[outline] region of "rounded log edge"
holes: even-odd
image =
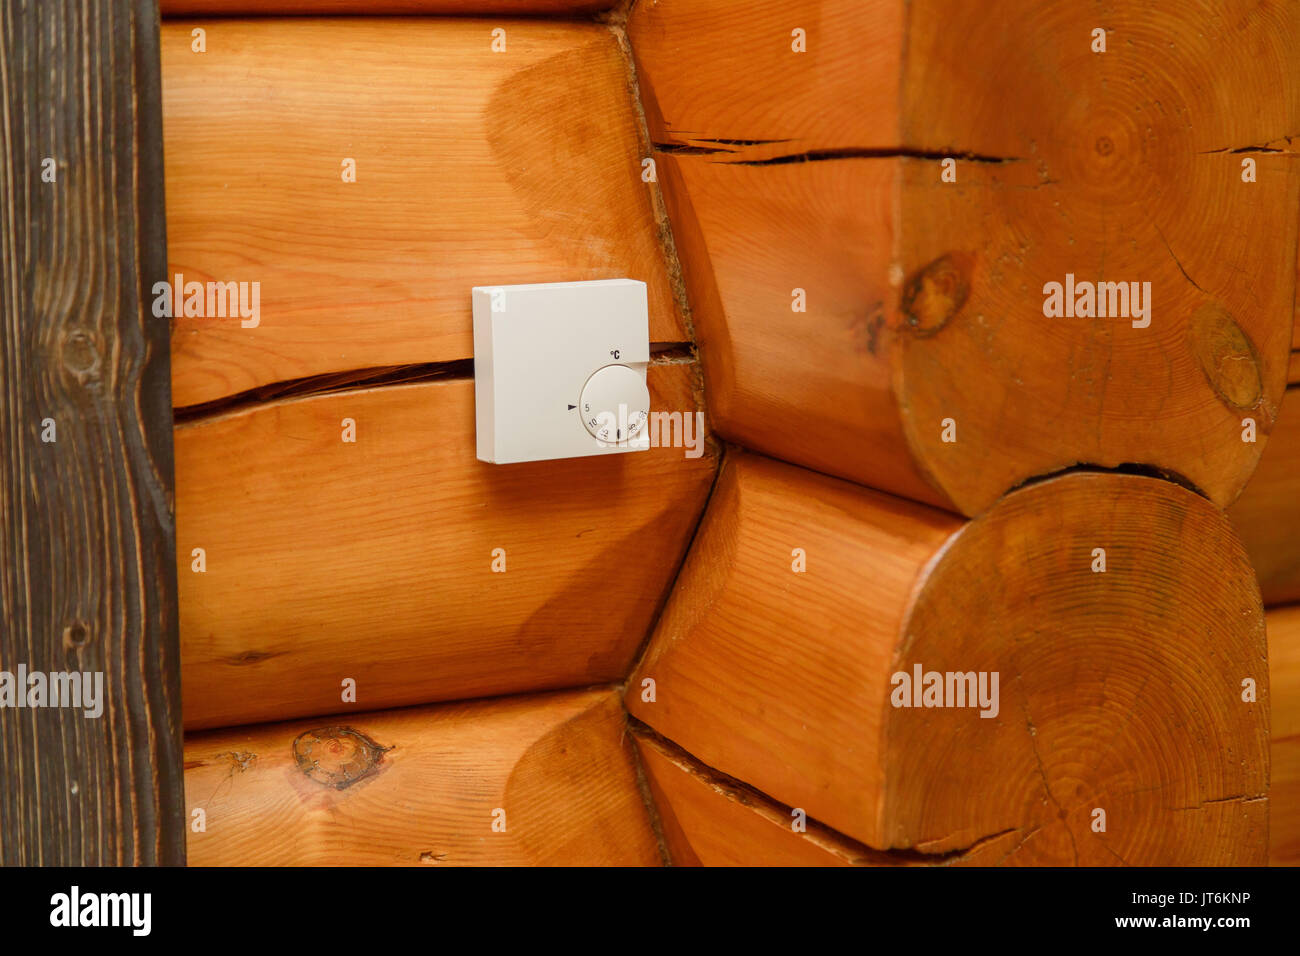
[[[1263,613],[1253,571],[1227,518],[1201,495],[1160,478],[1108,472],[1069,472],[1021,487],[970,522],[751,453],[731,453],[676,587],[624,695],[628,712],[701,763],[869,847],[947,863],[1082,865],[1263,864],[1268,851],[1269,695]],[[807,555],[806,572],[791,574],[790,546]]]
[[[1267,858],[1268,678],[1263,611],[1253,570],[1229,521],[1208,500],[1171,482],[1137,475],[1076,471],[1017,489],[955,534],[929,564],[912,597],[886,694],[879,754],[883,769],[879,829],[889,845],[945,854],[994,840],[1007,849],[994,863],[1184,865],[1263,864]],[[973,674],[977,706],[953,706]],[[938,696],[931,674],[944,675]]]

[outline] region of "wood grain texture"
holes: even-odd
[[[101,673],[101,716],[85,717],[85,707],[0,708],[0,863],[14,865],[182,864],[184,848],[167,324],[151,319],[141,300],[165,268],[156,5],[152,1],[32,4],[8,1],[0,7],[0,407],[0,666],[4,671]]]
[[[1234,500],[1251,475],[1273,425],[1286,380],[1292,320],[1300,175],[1288,137],[1300,130],[1300,8],[1284,0],[1206,0],[1167,6],[1128,1],[1107,12],[1108,52],[1090,51],[1096,11],[1066,1],[1015,0],[990,18],[982,3],[923,0],[911,8],[902,108],[902,143],[926,151],[958,149],[1015,163],[965,164],[953,189],[942,184],[933,160],[902,159],[899,260],[908,290],[932,277],[937,260],[959,262],[952,278],[968,295],[939,326],[920,318],[914,301],[901,327],[899,398],[912,450],[962,512],[975,513],[1022,480],[1085,462],[1110,468],[1133,461],[1181,474],[1223,508]],[[1082,280],[1151,282],[1151,325],[1141,329],[1119,319],[1045,318],[1043,284],[1063,281],[1068,271]],[[1257,183],[1242,183],[1242,148],[1270,146],[1282,152],[1255,152]],[[944,445],[938,423],[945,415],[958,419],[959,441]],[[1256,444],[1241,441],[1242,418],[1254,417],[1262,437]]]
[[[1295,321],[1293,316],[1292,341],[1291,345],[1292,349],[1290,357],[1289,372],[1287,380],[1289,385],[1300,384],[1300,321]],[[1300,280],[1300,257],[1298,255],[1297,268],[1297,278]],[[1300,282],[1298,280],[1298,290],[1300,290]]]
[[[811,820],[805,821],[806,831],[792,830],[792,808],[781,806],[755,790],[716,773],[653,734],[633,734],[674,866],[895,866],[927,864],[923,855],[889,853],[873,850]],[[1006,854],[1016,842],[1016,834],[1006,833],[968,852],[934,858],[935,865],[988,865]]]
[[[260,324],[245,329],[239,319],[177,317],[173,335],[174,401],[179,407],[198,404],[274,382],[352,369],[459,360],[472,356],[471,286],[627,277],[647,282],[652,342],[680,342],[688,339],[672,293],[648,184],[640,181],[642,150],[625,57],[607,26],[574,22],[412,19],[298,19],[207,23],[206,54],[191,52],[190,23],[166,24],[162,32],[170,271],[192,281],[260,281]],[[491,30],[506,29],[506,52],[493,53]],[[356,183],[342,181],[343,159],[356,160]]]
[[[1288,380],[1288,385],[1300,384],[1300,321],[1295,321],[1293,317],[1292,342],[1292,351],[1290,357]],[[1300,278],[1300,261],[1298,261],[1297,274]]]
[[[625,718],[615,690],[605,689],[339,717],[337,722],[306,721],[208,733],[187,737],[185,755],[190,810],[204,809],[205,831],[189,833],[190,863],[199,866],[412,865],[659,865],[661,857],[637,783]],[[504,811],[505,831],[492,830],[496,810]]]
[[[711,486],[717,459],[712,450],[693,460],[673,446],[620,455],[509,465],[488,465],[475,458],[473,382],[457,380],[348,392],[265,405],[180,426],[176,431],[180,594],[186,727],[208,727],[341,711],[340,681],[355,678],[360,704],[368,709],[618,680],[625,676],[665,597]],[[694,411],[692,365],[652,364],[648,376],[654,410]],[[356,444],[340,441],[343,417],[356,420]],[[206,573],[192,572],[192,549],[206,549]],[[504,549],[506,573],[492,573],[493,550]]]
[[[1270,610],[1267,616],[1271,709],[1270,844],[1269,865],[1300,866],[1300,604]]]
[[[161,0],[162,15],[168,17],[209,16],[348,15],[541,15],[552,17],[587,15],[611,8],[615,0]]]
[[[814,824],[811,832],[792,832],[790,813],[773,803],[723,784],[707,774],[707,770],[649,736],[635,735],[637,749],[660,819],[661,827],[674,865],[681,866],[839,866],[852,865],[855,857],[853,844]]]
[[[714,428],[747,447],[935,505],[946,500],[924,477],[908,451],[892,387],[883,295],[863,277],[886,272],[893,244],[891,194],[895,172],[890,161],[865,159],[752,167],[707,161],[704,157],[661,154],[657,159],[692,311]],[[808,313],[792,313],[792,292],[800,288],[809,296]]]
[[[899,0],[754,0],[738,6],[733,0],[637,0],[630,13],[627,28],[643,81],[641,91],[650,135],[657,145],[732,154],[747,160],[838,150],[896,146],[900,69],[906,8]],[[794,54],[795,29],[805,31],[807,52]]]
[[[1268,694],[1262,611],[1250,564],[1225,517],[1202,498],[1169,482],[1132,475],[1076,472],[1024,487],[964,526],[951,516],[753,455],[729,454],[697,537],[645,656],[627,683],[629,712],[704,763],[871,847],[946,855],[1015,833],[1016,839],[994,862],[1025,864],[1262,863],[1267,854]],[[893,674],[924,671],[1000,674],[1000,706],[987,719],[970,707],[893,707]],[[1258,704],[1240,700],[1242,679],[1258,682]],[[1091,831],[1094,808],[1109,815],[1105,834]],[[1091,571],[1096,546],[1107,550],[1107,571]],[[793,548],[806,551],[806,572],[792,572]],[[656,701],[642,699],[645,678],[655,680]]]
[[[885,785],[886,768],[872,757],[887,715],[879,706],[901,626],[921,568],[962,526],[957,517],[741,451],[729,453],[701,524],[648,649],[628,683],[628,711],[705,764],[749,784],[785,805],[803,807],[812,817],[861,842],[884,849],[875,820],[867,812]],[[642,702],[642,679],[656,681],[656,702]],[[807,572],[793,573],[795,548],[806,554]]]
[[[979,0],[862,3],[840,13],[840,23],[881,23],[863,51],[824,25],[808,34],[809,53],[791,52],[790,28],[836,8],[833,4],[727,5],[715,0],[661,0],[636,6],[628,28],[658,154],[718,433],[799,464],[973,516],[1024,480],[1086,463],[1112,468],[1134,462],[1181,475],[1226,508],[1248,480],[1273,423],[1288,374],[1300,184],[1291,137],[1300,126],[1300,11],[1284,2],[1190,3],[1174,8],[1125,1],[1109,12],[1110,45],[1104,55],[1089,49],[1095,13],[1064,1],[1014,0],[992,18]],[[1133,329],[1130,318],[1047,318],[1044,283],[1065,281],[1067,273],[1089,282],[1151,282],[1151,325]],[[1241,182],[1242,148],[1257,165],[1257,183]],[[1241,442],[1242,417],[1255,418],[1261,440]],[[957,182],[940,180],[944,157],[956,157]],[[777,346],[797,337],[801,346],[774,362]],[[804,290],[807,312],[791,311],[794,289]],[[957,441],[943,441],[944,420],[956,424]],[[861,97],[843,96],[856,78]]]
[[[1256,472],[1243,493],[1228,513],[1244,544],[1256,570],[1264,602],[1269,605],[1300,601],[1300,387],[1287,390],[1274,430]]]

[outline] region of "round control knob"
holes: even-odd
[[[579,403],[583,424],[592,435],[602,442],[614,443],[628,440],[636,436],[645,425],[648,417],[650,401],[643,374],[626,365],[616,364],[603,367],[594,372],[583,387]]]

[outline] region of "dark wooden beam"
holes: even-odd
[[[166,274],[157,9],[155,0],[0,0],[0,672],[103,672],[102,716],[69,707],[0,707],[0,862],[6,865],[182,864],[185,848],[173,506],[173,472],[168,320],[153,317],[151,287]]]

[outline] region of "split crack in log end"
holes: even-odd
[[[1268,794],[1241,795],[1235,795],[1226,797],[1207,799],[1198,804],[1192,806],[1171,808],[1171,812],[1180,812],[1201,810],[1210,805],[1225,804],[1237,802],[1243,804],[1254,803],[1268,800]]]
[[[1022,700],[1022,707],[1024,714],[1031,747],[1037,769],[1043,785],[1044,791],[1049,801],[1057,808],[1059,821],[1065,829],[1072,848],[1075,867],[1079,865],[1078,847],[1073,831],[1069,826],[1068,819],[1069,815],[1052,791],[1045,771],[1045,767],[1038,749],[1036,740],[1037,732],[1028,711],[1027,703]],[[1017,682],[1021,681],[1021,675],[1017,674]]]

